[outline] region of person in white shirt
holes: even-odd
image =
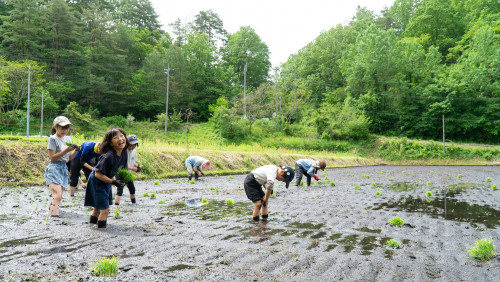
[[[244,187],[247,197],[254,203],[253,218],[254,221],[258,221],[261,214],[263,220],[267,220],[268,216],[268,208],[269,198],[272,192],[274,185],[274,179],[284,182],[287,189],[290,183],[294,178],[294,171],[291,167],[287,166],[280,167],[275,165],[265,165],[257,168],[247,175],[244,182]],[[265,192],[263,191],[263,187],[265,188]]]
[[[138,165],[137,154],[136,149],[139,145],[138,137],[133,134],[127,136],[128,142],[129,140],[130,145],[127,149],[128,158],[127,163],[128,170],[131,172],[140,172],[140,166]],[[133,181],[129,181],[126,185],[129,190],[130,198],[132,204],[136,204],[135,190],[135,186]],[[123,195],[123,186],[117,188],[117,192],[114,203],[115,205],[119,205],[121,196]]]

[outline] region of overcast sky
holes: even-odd
[[[253,0],[249,1],[229,0],[151,0],[154,8],[164,29],[173,35],[168,24],[172,23],[179,17],[183,23],[194,21],[194,16],[201,11],[211,10],[218,14],[224,24],[224,28],[230,33],[236,33],[241,26],[251,26],[269,48],[271,62],[274,68],[285,62],[290,55],[295,53],[317,37],[322,31],[326,31],[338,24],[347,24],[355,14],[357,6],[365,7],[378,14],[385,7],[390,7],[395,0],[309,0],[305,1],[275,0]]]

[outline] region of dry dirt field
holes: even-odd
[[[319,174],[321,179],[309,188],[292,186],[286,190],[283,183],[278,184],[269,205],[270,217],[267,222],[254,223],[251,219],[252,204],[246,197],[242,186],[244,175],[206,177],[191,185],[186,178],[136,182],[138,205],[130,204],[126,188],[120,207],[112,207],[107,229],[101,230],[87,223],[90,213],[83,205],[84,191],[79,190],[73,200],[65,190],[59,218],[48,218],[49,193],[47,187],[0,188],[0,281],[100,281],[104,279],[92,275],[90,270],[98,258],[117,256],[119,269],[117,277],[119,281],[298,281],[498,281],[500,274],[500,258],[496,257],[485,263],[467,258],[467,251],[478,239],[489,238],[500,251],[500,190],[492,191],[491,184],[500,185],[500,166],[373,166],[331,169]],[[393,227],[386,222],[393,217],[401,217],[407,224],[401,227]],[[392,249],[384,244],[391,237],[403,242],[402,248]],[[120,210],[120,218],[113,218],[114,210]],[[232,199],[235,205],[228,205],[225,199]],[[156,198],[143,196],[147,192]],[[425,196],[428,190],[433,196]]]

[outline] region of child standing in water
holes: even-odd
[[[67,163],[73,159],[78,149],[77,145],[68,146],[66,143],[71,143],[71,139],[68,135],[71,124],[67,117],[63,116],[59,116],[54,119],[51,131],[51,135],[48,139],[47,145],[50,162],[45,171],[45,181],[49,188],[52,195],[52,199],[49,206],[51,216],[55,217],[59,217],[59,205],[62,199],[63,190],[68,186],[68,174]]]
[[[114,180],[113,178],[120,167],[126,167],[127,163],[127,149],[130,145],[125,133],[122,129],[116,128],[107,132],[100,146],[100,150],[101,156],[97,164],[90,175],[87,184],[84,205],[94,207],[93,211],[90,217],[90,223],[98,225],[98,228],[106,228],[107,219],[109,212],[109,207],[112,203],[112,192],[111,183],[119,188],[123,188],[124,184],[123,180]]]
[[[128,160],[127,162],[128,170],[131,172],[139,172],[140,168],[138,164],[136,148],[139,146],[139,142],[137,136],[133,134],[127,136],[128,142],[129,140],[130,145],[127,149]],[[133,181],[129,181],[126,185],[129,190],[130,198],[132,203],[134,204],[136,203],[135,190],[135,186]],[[123,194],[123,187],[118,187],[116,196],[115,197],[115,205],[119,205],[120,199]]]
[[[259,221],[259,216],[262,215],[262,220],[267,220],[268,216],[268,208],[269,198],[273,189],[275,179],[286,183],[286,188],[288,188],[290,183],[294,177],[294,172],[292,168],[288,166],[281,167],[274,165],[265,165],[257,168],[247,175],[244,181],[244,187],[247,197],[254,203],[253,218],[254,221]],[[262,189],[263,186],[266,190],[265,193]]]

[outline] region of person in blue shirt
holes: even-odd
[[[192,178],[194,172],[195,181],[196,180],[198,180],[198,177],[203,175],[203,173],[201,170],[201,166],[202,166],[207,169],[210,170],[210,161],[202,157],[198,156],[189,156],[185,161],[185,165],[188,172],[188,178],[189,182]]]
[[[326,162],[323,160],[316,161],[311,159],[300,159],[296,161],[295,165],[296,185],[299,186],[301,182],[303,175],[306,176],[307,180],[307,186],[311,186],[311,177],[318,181],[319,177],[315,174],[317,174],[318,169],[320,169],[324,171],[326,167]]]
[[[79,179],[81,170],[83,170],[87,181],[89,177],[100,156],[99,151],[99,147],[100,143],[95,142],[91,141],[86,141],[80,145],[81,150],[77,152],[74,158],[71,162],[70,169],[70,195],[74,196],[75,192]]]

